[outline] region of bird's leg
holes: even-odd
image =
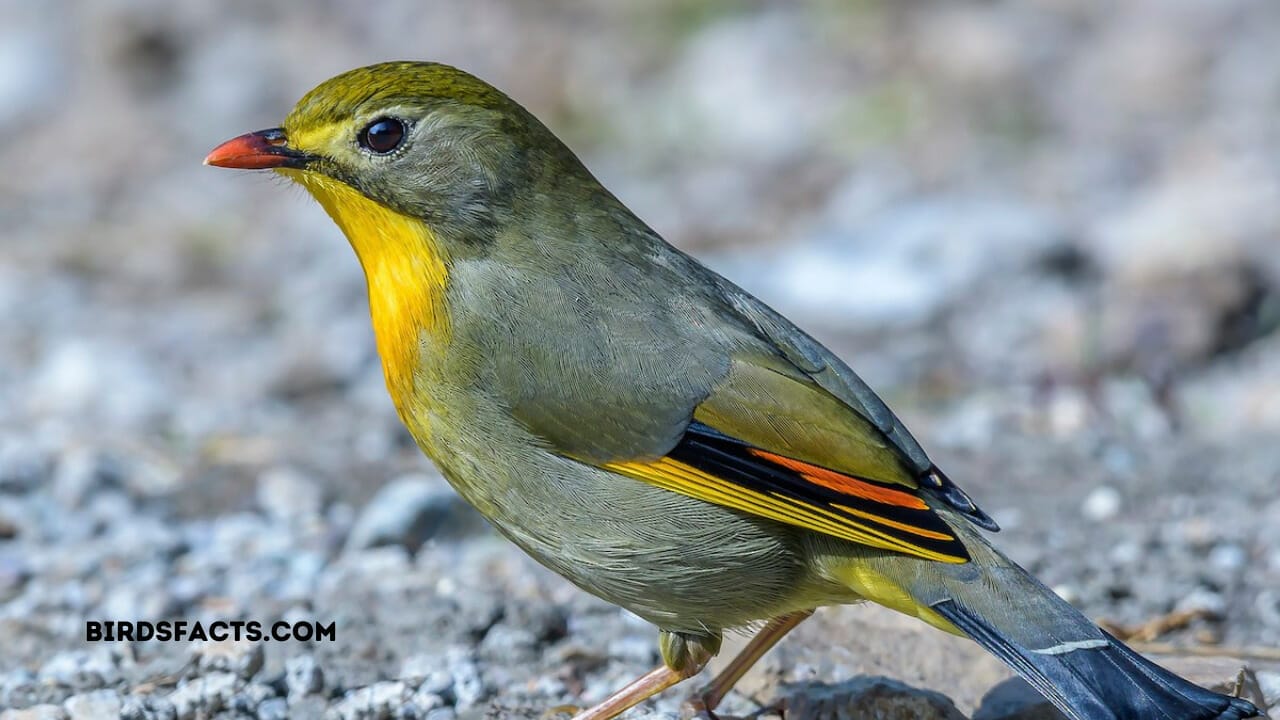
[[[745,648],[732,659],[729,664],[706,685],[698,690],[685,704],[685,714],[697,717],[706,717],[713,711],[747,671],[789,632],[812,614],[814,610],[803,610],[771,619],[750,641]]]
[[[649,672],[608,697],[598,704],[573,716],[572,720],[607,720],[616,716],[653,695],[687,678],[687,676],[664,665]]]
[[[722,638],[718,632],[698,635],[665,631],[660,632],[659,643],[664,664],[637,679],[596,705],[575,715],[572,720],[609,720],[659,692],[697,674],[719,650]]]

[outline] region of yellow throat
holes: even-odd
[[[423,336],[438,341],[447,340],[449,330],[444,299],[447,271],[436,237],[430,228],[420,220],[403,215],[367,198],[346,184],[316,173],[296,170],[280,170],[288,177],[297,182],[310,192],[344,233],[355,251],[365,273],[373,328],[389,392],[399,412],[404,415],[406,403],[414,396],[414,383]]]

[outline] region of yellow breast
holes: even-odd
[[[346,184],[315,173],[284,169],[286,175],[303,186],[313,195],[348,238],[360,261],[366,277],[373,328],[389,391],[398,411],[403,416],[410,399],[415,397],[415,377],[419,364],[421,343],[425,337],[437,342],[447,341],[449,330],[444,299],[447,271],[436,237],[428,226],[420,220],[405,216],[367,198]]]

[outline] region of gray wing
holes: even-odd
[[[922,474],[933,468],[933,464],[921,446],[889,408],[861,378],[839,358],[780,314],[751,295],[721,278],[723,292],[728,303],[784,356],[825,390],[843,401],[877,428],[889,439],[913,468]]]
[[[892,444],[909,468],[916,471],[918,481],[932,489],[949,505],[978,526],[993,532],[1000,530],[998,524],[975,504],[970,497],[945,475],[932,461],[919,443],[890,409],[852,369],[830,351],[773,309],[737,286],[711,272],[718,281],[726,302],[783,356],[825,390],[845,403],[879,430]]]

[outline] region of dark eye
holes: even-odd
[[[406,133],[404,122],[394,118],[379,118],[367,125],[359,134],[358,141],[361,146],[377,154],[386,154],[396,149],[402,142]]]

